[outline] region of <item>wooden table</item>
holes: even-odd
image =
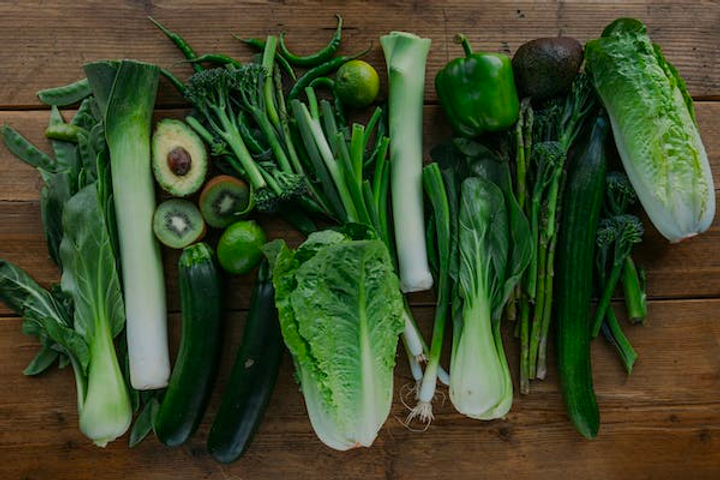
[[[372,448],[339,453],[324,447],[313,434],[287,357],[265,419],[247,456],[231,466],[219,466],[204,452],[208,420],[185,447],[167,449],[151,438],[131,452],[125,438],[102,450],[91,445],[78,431],[72,372],[51,370],[40,378],[25,378],[21,372],[36,350],[36,341],[20,333],[20,319],[0,304],[0,479],[128,479],[391,478],[534,478],[637,479],[720,478],[720,224],[717,219],[707,233],[683,244],[670,246],[651,230],[637,257],[647,267],[650,300],[648,325],[626,329],[640,356],[633,374],[627,378],[612,348],[600,340],[593,345],[595,381],[602,419],[601,435],[594,441],[583,440],[566,420],[553,364],[547,381],[533,384],[531,396],[515,396],[514,408],[504,421],[480,422],[461,417],[447,401],[426,433],[411,432],[398,421],[407,413],[397,397],[390,417]],[[720,183],[720,8],[719,2],[623,1],[522,2],[499,0],[484,5],[471,1],[399,2],[231,1],[209,0],[162,2],[128,0],[38,2],[5,0],[0,6],[0,123],[9,123],[40,144],[49,113],[34,96],[38,89],[70,82],[82,76],[81,64],[94,59],[128,57],[158,63],[184,76],[190,71],[174,48],[145,18],[149,14],[181,33],[200,51],[221,51],[246,57],[249,53],[229,35],[262,36],[288,29],[288,41],[301,52],[319,48],[330,35],[336,11],[345,17],[345,51],[358,50],[374,42],[368,60],[385,70],[377,37],[393,29],[407,29],[434,40],[428,63],[425,116],[426,148],[448,134],[431,83],[442,64],[462,53],[450,40],[454,32],[466,32],[477,49],[513,53],[522,42],[541,36],[568,35],[583,41],[598,36],[604,26],[619,15],[644,19],[651,35],[687,80],[718,187]],[[28,270],[44,286],[58,279],[58,273],[47,257],[39,216],[40,177],[0,146],[0,255]],[[223,365],[207,417],[213,418],[239,337],[249,299],[250,277],[234,281]],[[161,85],[157,117],[181,115],[185,104],[166,83]],[[176,344],[179,317],[176,279],[170,274],[168,280],[171,331]],[[432,315],[432,296],[413,296],[417,318],[427,331]],[[300,239],[284,223],[265,223],[272,235]],[[395,392],[410,379],[407,367],[399,355]],[[510,339],[505,346],[516,375],[518,344]],[[167,272],[173,272],[177,255],[166,253]]]

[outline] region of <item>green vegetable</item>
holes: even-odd
[[[122,330],[125,319],[123,300],[106,217],[100,192],[96,183],[84,188],[65,203],[62,215],[63,236],[59,251],[63,264],[62,290],[47,291],[38,286],[24,271],[4,260],[0,260],[0,299],[23,317],[23,331],[40,339],[42,349],[26,370],[27,374],[35,374],[47,367],[53,358],[48,349],[60,353],[72,366],[75,376],[80,430],[97,445],[102,446],[122,435],[130,425],[132,414],[127,388],[119,366],[112,339]]]
[[[458,287],[458,312],[454,317],[453,347],[451,356],[450,397],[457,411],[473,418],[490,419],[503,417],[509,410],[512,403],[512,382],[500,335],[500,318],[509,297],[529,262],[532,251],[527,222],[512,195],[507,164],[482,163],[493,168],[486,171],[484,177],[470,177],[462,182],[458,218],[458,246],[459,252]]]
[[[178,446],[186,442],[195,431],[200,423],[209,399],[216,373],[222,346],[222,284],[209,246],[204,243],[199,243],[186,248],[180,257],[178,264],[178,277],[181,301],[182,321],[182,334],[179,349],[167,389],[154,422],[155,434],[162,443],[169,446]]]
[[[118,363],[112,339],[124,328],[125,312],[116,263],[102,202],[96,184],[86,187],[68,200],[63,210],[63,225],[64,235],[60,248],[63,270],[61,285],[64,292],[72,296],[74,303],[73,327],[86,341],[90,354],[84,398],[79,404],[79,421],[81,431],[98,445],[103,446],[125,433],[131,422],[132,413],[127,388]]]
[[[466,57],[453,59],[435,77],[435,86],[439,100],[453,129],[457,134],[467,137],[475,137],[482,133],[504,130],[513,125],[518,118],[519,110],[519,100],[515,85],[511,60],[503,54],[489,53],[474,53],[465,35],[459,34],[454,38],[456,43],[462,44]]]
[[[288,138],[278,136],[277,127],[272,124],[266,94],[267,71],[259,65],[246,65],[239,69],[218,68],[196,73],[189,79],[186,96],[195,106],[197,118],[190,116],[185,121],[207,141],[211,142],[214,155],[227,154],[232,168],[250,183],[253,189],[253,200],[261,211],[276,211],[280,202],[292,200],[300,201],[306,192],[304,179],[298,170],[298,166],[287,148]],[[241,134],[238,119],[241,109],[249,112],[272,149],[273,161],[261,164],[253,159]],[[197,120],[203,120],[204,125]]]
[[[626,172],[649,218],[662,235],[672,242],[677,242],[705,231],[711,223],[715,212],[715,192],[707,155],[698,131],[692,101],[684,82],[676,70],[664,57],[659,47],[651,43],[644,25],[638,20],[621,18],[608,25],[600,38],[587,43],[585,51],[586,65],[591,74],[594,86],[609,115],[616,144]]]
[[[617,319],[612,305],[610,303],[606,308],[604,313],[602,327],[603,334],[610,343],[615,346],[628,373],[631,373],[637,355],[623,331]],[[595,259],[600,289],[604,290],[608,282],[606,271],[607,260],[611,249],[617,240],[618,233],[617,224],[614,218],[602,219],[598,227],[596,237],[596,252]]]
[[[208,451],[213,458],[222,463],[232,463],[247,450],[260,423],[271,396],[277,377],[284,349],[274,300],[275,292],[272,282],[269,264],[265,260],[259,268],[251,300],[250,307],[241,342],[231,374],[223,395],[221,404],[210,431],[207,442]]]
[[[578,147],[571,160],[563,201],[562,220],[560,224],[560,238],[558,242],[558,257],[556,290],[557,352],[558,373],[562,392],[568,415],[580,433],[587,438],[594,438],[599,428],[599,413],[592,383],[589,318],[593,276],[593,265],[597,226],[602,206],[606,172],[605,141],[609,127],[605,116],[597,116],[588,137]]]
[[[192,47],[185,41],[183,37],[176,33],[169,30],[159,22],[149,15],[148,19],[169,38],[183,54],[187,60],[192,61],[197,59],[197,55]],[[193,63],[193,67],[197,73],[205,69],[198,63]]]
[[[110,153],[113,193],[119,242],[127,318],[127,335],[132,385],[138,389],[150,389],[164,387],[167,383],[170,371],[166,326],[165,286],[160,248],[152,233],[152,220],[155,209],[154,187],[151,169],[150,148],[151,120],[158,83],[159,71],[155,66],[134,61],[125,60],[120,62],[98,62],[85,65],[85,72],[104,117],[105,135]]]
[[[300,56],[292,54],[287,48],[285,41],[286,32],[282,32],[279,38],[279,50],[282,56],[288,60],[292,64],[303,67],[314,67],[330,59],[340,47],[342,36],[342,28],[343,22],[341,16],[336,14],[337,22],[337,27],[330,41],[326,46],[314,53],[306,56]]]
[[[614,250],[611,273],[604,285],[591,331],[593,337],[597,336],[599,332],[613,293],[622,273],[625,262],[629,256],[633,245],[641,242],[644,231],[641,221],[633,215],[623,214],[603,220],[600,228],[613,230]]]
[[[292,355],[312,425],[321,441],[332,448],[339,450],[371,445],[389,413],[393,395],[393,370],[398,337],[403,329],[403,303],[389,253],[381,240],[351,240],[343,233],[327,230],[313,234],[295,251],[289,250],[281,240],[269,244],[266,251],[273,264],[273,281],[281,328],[285,342]]]
[[[60,107],[74,104],[80,101],[92,94],[87,78],[85,78],[66,85],[42,90],[37,93],[40,100],[47,105]]]
[[[441,171],[437,163],[432,163],[424,168],[423,173],[424,189],[432,204],[434,221],[433,238],[436,244],[436,255],[435,282],[437,286],[437,298],[430,352],[427,364],[417,396],[417,405],[410,413],[409,420],[417,416],[421,421],[429,422],[433,419],[432,402],[436,389],[441,354],[445,331],[445,326],[449,311],[452,286],[451,271],[451,261],[456,246],[456,239],[451,232],[452,222],[450,216],[450,207]]]
[[[326,75],[336,70],[346,63],[363,56],[369,52],[370,46],[368,48],[352,55],[346,56],[339,56],[331,59],[312,68],[299,77],[288,94],[288,99],[293,100],[299,97],[311,83],[315,79]]]
[[[546,374],[547,339],[550,329],[553,305],[555,254],[562,202],[566,179],[567,155],[581,131],[587,119],[596,109],[596,102],[589,79],[584,73],[577,75],[567,96],[545,102],[538,110],[533,110],[528,101],[523,103],[522,124],[517,126],[514,137],[517,169],[519,177],[517,183],[517,197],[530,221],[532,238],[535,245],[532,260],[523,280],[522,288],[517,291],[519,314],[518,332],[521,340],[520,393],[529,393],[529,381],[534,378],[543,379]]]
[[[401,287],[404,293],[431,289],[433,280],[427,261],[422,194],[422,135],[423,101],[425,78],[425,65],[431,41],[406,32],[392,32],[380,38],[387,65],[389,82],[389,118],[392,207],[399,272]]]

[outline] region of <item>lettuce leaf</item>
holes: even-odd
[[[340,450],[371,445],[389,413],[392,401],[395,354],[398,338],[404,327],[402,318],[403,302],[388,250],[381,240],[353,240],[339,232],[325,231],[312,234],[304,244],[293,252],[280,240],[268,245],[265,250],[273,265],[273,281],[276,291],[276,302],[284,340],[292,355],[312,425],[320,440],[330,447]]]
[[[709,227],[715,213],[715,193],[707,155],[698,131],[691,99],[684,82],[676,70],[664,57],[659,47],[651,42],[642,23],[633,19],[621,18],[609,25],[600,38],[587,43],[585,51],[586,65],[592,77],[595,88],[609,114],[617,147],[625,169],[649,218],[662,235],[673,243],[702,232]]]

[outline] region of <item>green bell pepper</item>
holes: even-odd
[[[435,77],[435,85],[439,100],[456,134],[468,137],[474,137],[484,132],[493,132],[509,128],[517,120],[519,112],[519,100],[515,85],[511,60],[506,55],[495,53],[473,53],[467,38],[461,34],[455,36],[455,42],[462,45],[466,56],[452,60]]]

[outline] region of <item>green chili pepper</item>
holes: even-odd
[[[177,90],[184,98],[186,87],[182,81],[180,80],[170,72],[164,68],[160,68],[160,72]]]
[[[275,56],[275,60],[282,69],[286,72],[293,82],[297,80],[296,74],[293,68],[285,57],[279,52],[279,54]],[[259,51],[263,51],[265,47],[265,40],[261,39],[253,38],[242,38],[235,34],[233,34],[234,38],[249,46],[254,49]]]
[[[279,39],[279,52],[292,64],[304,67],[314,67],[329,60],[336,53],[340,46],[341,42],[343,21],[341,16],[336,14],[337,22],[337,26],[334,34],[329,43],[320,50],[312,54],[305,56],[299,56],[292,53],[288,50],[285,41],[286,32],[282,32]]]
[[[210,53],[199,56],[192,60],[187,60],[188,63],[208,63],[222,65],[231,65],[237,68],[241,68],[242,64],[241,62],[227,55],[218,53]]]
[[[197,55],[193,49],[179,34],[172,32],[152,17],[150,16],[147,18],[169,38],[172,41],[185,57],[188,60],[192,61],[196,59]],[[204,67],[198,63],[194,63],[193,66],[196,72],[204,71]]]
[[[455,38],[455,42],[463,46],[466,57],[453,59],[435,77],[435,85],[439,100],[455,132],[466,137],[473,137],[485,132],[499,131],[510,127],[517,120],[519,112],[519,100],[515,85],[511,61],[507,56],[496,53],[473,53],[467,38],[459,33]]]
[[[340,56],[332,59],[309,70],[299,78],[291,90],[288,96],[288,100],[290,101],[298,97],[313,80],[336,70],[341,66],[351,60],[356,59],[364,55],[369,51],[371,47],[370,47],[356,54],[349,56]]]

